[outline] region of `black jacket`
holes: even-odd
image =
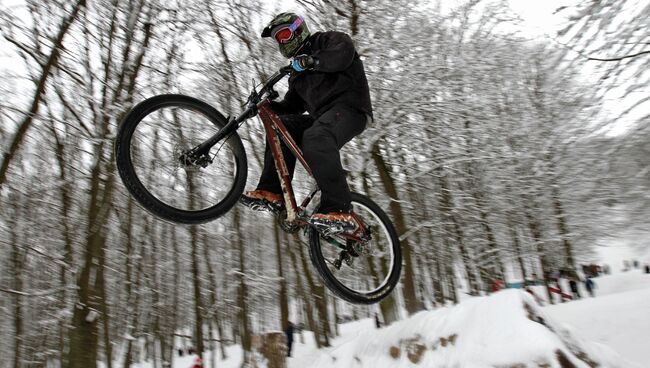
[[[316,63],[314,69],[303,72],[293,72],[289,78],[289,88],[282,101],[274,103],[273,107],[281,114],[300,114],[306,111],[316,119],[334,105],[341,104],[351,107],[371,116],[372,112],[369,89],[362,62],[354,47],[352,40],[347,34],[333,31],[327,32],[317,32],[310,37],[304,47],[297,53],[310,55],[314,58]]]

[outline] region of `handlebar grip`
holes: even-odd
[[[278,71],[282,74],[289,74],[293,69],[293,68],[291,64],[288,65],[283,67]]]

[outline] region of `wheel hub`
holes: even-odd
[[[177,157],[177,161],[181,167],[188,169],[195,168],[205,168],[213,162],[206,152],[205,154],[198,155],[191,149],[189,150],[175,150],[178,154],[175,153],[174,157]]]

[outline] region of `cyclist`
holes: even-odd
[[[364,130],[367,123],[372,121],[372,111],[369,89],[363,65],[351,39],[347,34],[335,31],[319,32],[311,34],[303,18],[293,13],[280,13],[262,31],[261,37],[271,37],[275,39],[283,56],[291,59],[293,70],[289,77],[289,87],[282,101],[273,101],[272,106],[279,115],[291,135],[300,147],[321,191],[321,205],[318,212],[309,219],[313,225],[328,226],[339,226],[345,230],[353,229],[357,226],[352,216],[350,192],[340,160],[339,150],[345,144]],[[278,211],[284,206],[280,183],[269,146],[267,141],[263,169],[257,188],[242,195],[241,202],[251,208]],[[291,177],[294,171],[296,158],[283,143],[283,152]]]

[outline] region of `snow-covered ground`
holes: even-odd
[[[650,275],[644,274],[641,268],[623,271],[623,260],[639,259],[641,267],[647,262],[646,253],[641,255],[621,242],[599,249],[598,260],[611,266],[612,274],[594,279],[597,285],[595,298],[586,297],[584,290],[582,299],[554,305],[539,306],[530,295],[520,290],[505,290],[486,297],[467,298],[457,305],[422,312],[384,328],[376,329],[372,320],[366,319],[340,325],[340,336],[332,341],[332,348],[316,349],[310,332],[295,338],[293,357],[288,360],[288,368],[325,367],[477,367],[561,367],[559,360],[564,358],[576,367],[604,367],[639,368],[650,367]],[[229,360],[217,360],[216,367],[233,368],[240,366],[241,347],[231,345],[228,349]],[[178,357],[173,366],[183,368],[192,366],[193,356]],[[136,365],[137,368],[148,368],[150,365]],[[210,362],[209,352],[204,361]]]
[[[575,367],[588,367],[588,362],[596,362],[602,367],[629,367],[634,365],[625,361],[616,352],[582,340],[564,329],[535,304],[531,296],[519,290],[506,290],[487,297],[470,298],[456,306],[422,312],[388,327],[378,330],[371,327],[357,330],[335,341],[333,348],[325,349],[292,359],[290,367],[414,367],[537,367],[542,366],[559,367],[560,354]]]
[[[633,270],[626,273],[617,274],[596,278],[597,286],[596,297],[558,304],[544,308],[545,313],[555,320],[563,323],[575,334],[587,340],[600,343],[614,349],[623,357],[642,367],[650,367],[650,275],[643,275],[640,270]]]
[[[562,323],[576,335],[590,341],[605,345],[615,350],[623,357],[641,367],[650,367],[650,275],[643,273],[642,267],[650,261],[650,249],[641,250],[629,247],[621,238],[610,242],[605,246],[598,247],[598,260],[610,266],[612,274],[594,278],[597,286],[595,298],[584,297],[587,293],[581,289],[582,299],[545,307],[543,311],[557,321]],[[634,259],[639,260],[639,267],[624,271],[624,261],[630,261]]]

